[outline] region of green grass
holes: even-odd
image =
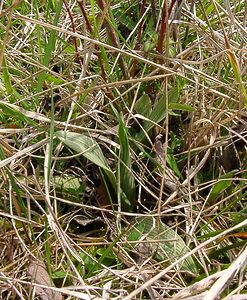
[[[205,299],[216,299],[230,295],[247,292],[244,282],[246,226],[246,148],[247,94],[245,1],[166,1],[157,3],[153,1],[78,1],[5,1],[0,16],[0,194],[0,248],[2,256],[0,277],[1,299],[33,299],[44,293],[51,299],[97,299],[184,299],[204,291],[194,285],[198,281],[208,291]],[[227,274],[233,275],[226,279],[223,290],[216,290],[218,278],[225,279]],[[235,272],[234,267],[237,261],[241,267]],[[216,282],[210,281],[212,275]]]

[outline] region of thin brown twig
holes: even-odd
[[[76,32],[75,28],[74,19],[70,9],[66,1],[67,0],[63,0],[63,2],[64,4],[70,19],[71,23],[71,28],[74,33]],[[83,68],[83,63],[79,53],[76,37],[73,37],[73,39],[75,50],[76,55],[81,68]]]
[[[172,1],[167,13],[167,0],[165,0],[163,4],[162,11],[161,28],[160,27],[159,37],[156,49],[161,55],[163,52],[163,48],[165,36],[166,31],[167,27],[167,24],[168,20],[167,20],[170,16],[174,5],[176,1],[177,0],[172,0]]]

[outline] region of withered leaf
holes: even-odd
[[[234,233],[230,235],[227,235],[226,238],[232,237],[244,239],[247,239],[247,232],[240,232],[238,233]]]
[[[234,144],[229,144],[224,150],[222,154],[219,158],[219,161],[220,163],[224,168],[226,172],[230,172],[230,171],[239,169],[240,167],[240,163],[239,156],[235,147]]]
[[[47,286],[47,288],[43,287],[36,286],[35,289],[35,294],[42,300],[51,300],[49,299],[58,300],[62,300],[62,294],[58,292],[51,289],[51,287],[55,287],[46,269],[44,262],[37,260],[32,260],[27,269],[27,274],[31,277],[31,281],[34,283],[41,285]]]
[[[219,158],[219,161],[225,170],[227,172],[231,171],[235,169],[240,169],[243,157],[241,158],[241,153],[243,150],[246,154],[245,148],[246,144],[247,126],[245,121],[244,123],[240,123],[236,126],[235,126],[231,129],[230,140],[228,144],[225,148],[222,154]]]

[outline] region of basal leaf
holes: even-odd
[[[59,131],[55,134],[57,138],[58,138],[66,145],[75,151],[82,154],[82,155],[96,165],[102,168],[106,171],[111,173],[114,175],[109,167],[100,147],[96,141],[93,138],[86,135],[73,132],[69,132]]]
[[[157,261],[161,261],[167,264],[176,262],[179,258],[189,252],[190,250],[187,246],[182,238],[178,233],[168,226],[161,221],[158,226],[157,219],[149,216],[136,217],[134,227],[136,228],[132,230],[129,235],[132,237],[138,237],[142,231],[141,239],[143,239],[143,235],[145,235],[145,239],[150,241],[150,245],[153,256]],[[185,271],[194,274],[194,275],[198,273],[197,267],[192,257],[188,257],[182,262],[178,265],[181,271]],[[152,243],[151,240],[160,240],[160,243]]]
[[[153,127],[164,119],[166,114],[166,100],[164,96],[163,96],[161,97],[160,97],[156,104],[153,107],[153,108],[146,121],[145,121],[143,126],[144,130],[137,134],[136,139],[139,141],[143,141],[143,140],[146,136],[146,135]],[[147,120],[149,119],[150,121]]]
[[[150,115],[152,111],[152,105],[151,100],[147,94],[143,94],[136,102],[134,107],[137,113],[143,116],[148,118]]]
[[[165,118],[166,110],[166,100],[165,96],[161,96],[157,102],[154,106],[152,111],[150,115],[150,119],[155,122],[158,123],[164,119]]]
[[[62,295],[61,293],[50,288],[48,287],[52,287],[55,285],[54,284],[47,271],[45,263],[42,261],[33,261],[35,260],[31,261],[27,269],[27,274],[29,275],[31,279],[30,280],[35,283],[39,285],[35,287],[35,295],[40,299],[47,300],[45,299],[62,300]]]

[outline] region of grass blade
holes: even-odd
[[[125,194],[128,200],[127,204],[126,201],[123,204],[122,202],[123,210],[132,210],[135,204],[136,196],[136,192],[135,181],[134,177],[131,172],[131,158],[127,130],[124,123],[123,118],[124,117],[120,116],[119,121],[119,129],[118,133],[120,146],[120,161],[119,165],[120,169],[120,185],[122,190]]]

